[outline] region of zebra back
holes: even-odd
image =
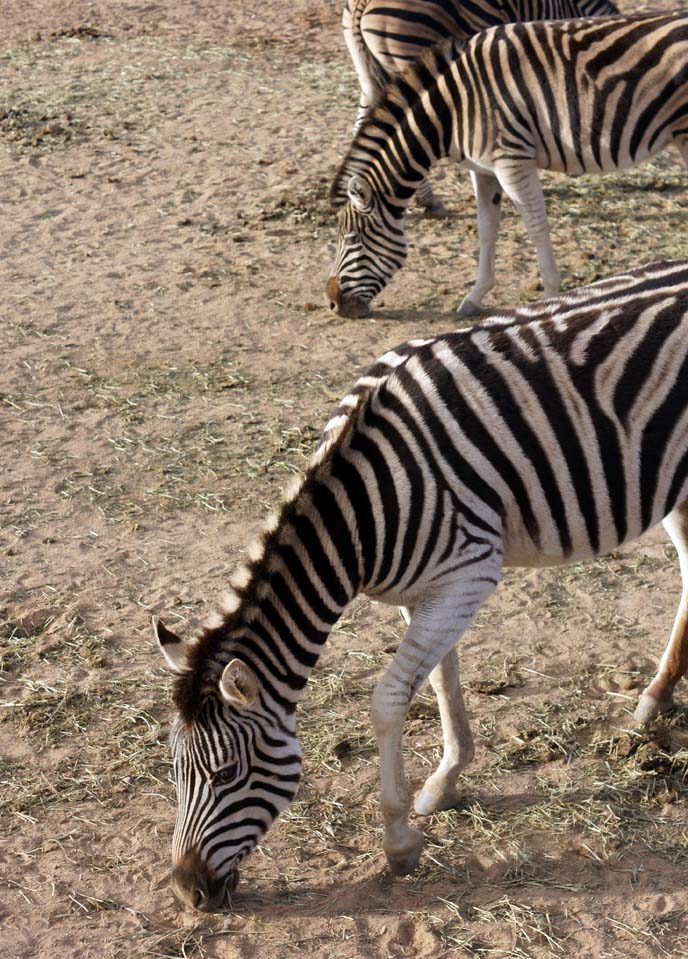
[[[379,91],[390,78],[399,74],[408,63],[418,58],[427,47],[451,37],[466,38],[480,31],[502,23],[617,15],[619,11],[610,0],[481,0],[477,4],[461,0],[346,0],[341,23],[349,46],[357,52],[352,54],[361,84],[365,86],[364,77]]]

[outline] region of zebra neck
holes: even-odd
[[[293,711],[310,674],[334,625],[357,591],[356,576],[349,573],[331,531],[321,517],[303,513],[294,515],[266,539],[262,556],[249,566],[246,585],[241,588],[238,608],[228,615],[222,629],[223,662],[237,656],[249,664],[259,678],[267,699],[288,712]]]
[[[453,86],[452,71],[457,52],[452,42],[433,48],[389,86],[380,104],[358,134],[351,149],[348,165],[350,172],[361,172],[374,182],[378,191],[398,205],[405,207],[435,164],[450,155],[454,158],[459,137],[455,135],[460,122],[460,106],[452,95]]]

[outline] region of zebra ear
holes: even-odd
[[[372,208],[372,189],[369,183],[356,173],[350,178],[347,188],[347,194],[350,201],[356,210],[361,213],[369,212]]]
[[[186,643],[172,631],[168,629],[160,619],[153,617],[152,621],[153,631],[156,639],[161,648],[167,664],[174,673],[181,674],[189,669],[187,657],[188,648]]]
[[[219,687],[222,698],[230,705],[239,709],[244,709],[250,707],[258,697],[259,689],[258,679],[252,669],[240,659],[233,659],[224,669],[219,683]]]

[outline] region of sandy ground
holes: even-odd
[[[399,340],[456,326],[454,308],[469,287],[475,266],[474,208],[467,180],[450,171],[439,187],[456,216],[443,224],[410,215],[411,257],[368,321],[333,320],[322,304],[335,229],[326,201],[328,184],[349,136],[358,91],[338,27],[339,3],[332,0],[51,2],[4,0],[0,33],[0,287],[2,298],[0,397],[0,942],[6,959],[140,956],[163,957],[383,959],[409,957],[688,956],[688,723],[680,712],[640,735],[630,719],[639,686],[652,674],[670,628],[680,588],[677,562],[660,530],[604,561],[557,571],[511,573],[462,645],[467,699],[479,750],[460,806],[427,822],[428,849],[416,876],[394,880],[381,854],[375,752],[368,720],[369,696],[402,630],[398,614],[363,600],[352,605],[333,635],[299,711],[307,772],[296,802],[246,866],[232,915],[205,918],[180,910],[169,892],[168,863],[175,802],[166,746],[170,684],[150,637],[149,615],[162,612],[181,631],[190,631],[213,606],[237,560],[293,473],[304,467],[328,413],[368,361]],[[687,254],[685,179],[676,157],[669,154],[633,173],[601,180],[545,178],[558,255],[569,286],[653,259]],[[507,305],[538,296],[534,259],[515,214],[507,210],[499,250],[502,278],[492,304]],[[408,769],[418,783],[437,760],[440,738],[435,704],[423,693],[410,711]]]

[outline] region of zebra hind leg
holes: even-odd
[[[664,525],[677,551],[682,578],[682,592],[670,639],[660,662],[656,675],[641,695],[633,718],[640,723],[646,723],[672,707],[674,688],[688,669],[688,500],[672,511],[664,520]]]

